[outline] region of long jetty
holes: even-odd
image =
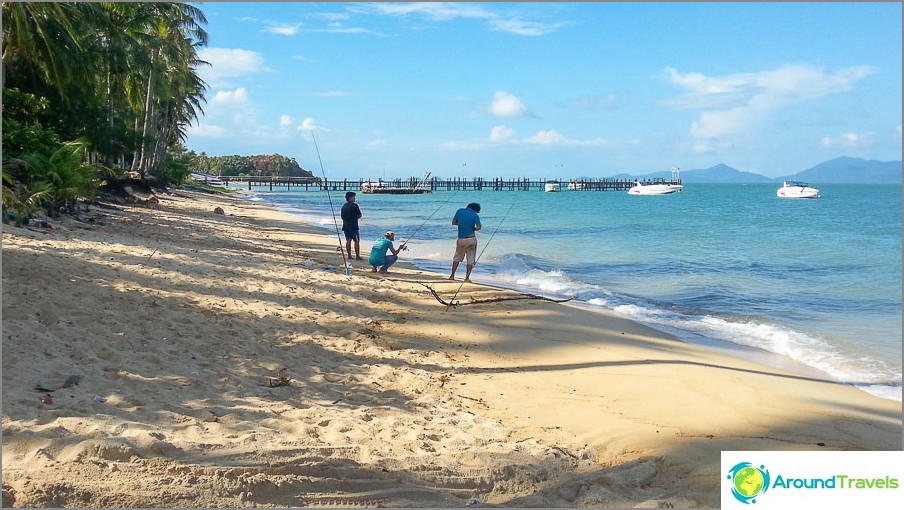
[[[417,187],[434,191],[544,191],[546,183],[555,182],[559,183],[561,191],[626,191],[636,183],[635,179],[620,179],[608,178],[562,181],[553,179],[503,178],[484,179],[479,177],[471,178],[443,178],[434,177],[425,181],[414,177],[404,179],[400,178],[376,181],[363,179],[324,180],[316,177],[243,176],[220,176],[219,180],[225,184],[236,183],[247,184],[249,190],[254,186],[269,186],[269,190],[300,188],[307,190],[360,191],[362,184],[369,182],[379,182],[384,188],[397,189],[407,189]],[[640,179],[642,183],[660,183],[681,184],[680,179],[674,180],[655,179],[649,180]]]

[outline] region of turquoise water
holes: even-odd
[[[391,228],[400,242],[411,238],[403,258],[424,269],[448,274],[456,230],[450,223],[455,210],[474,200],[482,205],[478,263],[472,276],[475,281],[524,290],[552,297],[570,297],[582,305],[605,309],[672,334],[686,341],[726,349],[741,357],[752,357],[793,369],[818,371],[882,397],[901,401],[902,287],[901,185],[820,185],[822,197],[811,200],[777,199],[775,184],[689,184],[682,193],[662,196],[630,196],[625,192],[569,191],[554,193],[515,191],[440,191],[425,195],[357,195],[362,212],[362,251],[365,258],[373,241]],[[328,197],[337,211],[344,201],[342,192],[269,191],[263,187],[255,189],[256,198],[272,203],[310,223],[335,230]]]

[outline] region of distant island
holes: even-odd
[[[902,161],[879,161],[848,157],[840,157],[819,164],[795,174],[775,178],[771,178],[755,173],[743,171],[721,164],[705,169],[697,169],[681,170],[681,178],[684,183],[732,183],[745,184],[782,182],[784,180],[797,180],[822,184],[842,183],[861,184],[902,184]],[[612,177],[632,179],[637,178],[645,179],[662,178],[667,179],[671,178],[671,171],[663,171],[642,175],[620,174]]]

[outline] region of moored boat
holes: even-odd
[[[361,183],[361,192],[364,194],[421,194],[430,193],[432,189],[422,187],[423,183],[429,178],[432,172],[427,172],[424,178],[415,186],[406,188],[400,187],[394,187],[383,181],[373,181],[369,180]]]
[[[777,190],[777,196],[783,198],[819,198],[819,188],[810,187],[807,183],[798,181],[783,181],[782,187]]]
[[[680,184],[678,184],[661,181],[645,182],[635,181],[635,185],[628,190],[628,193],[634,195],[661,195],[675,193],[681,191],[684,187]]]
[[[556,192],[560,191],[560,183],[557,181],[547,181],[544,185],[544,191],[547,192]]]
[[[645,181],[635,180],[634,186],[629,189],[628,193],[634,195],[659,195],[670,194],[682,191],[683,187],[680,178],[680,168],[676,165],[671,168],[672,175],[671,180],[667,181],[663,179],[658,179],[650,181]]]

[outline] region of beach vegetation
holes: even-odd
[[[201,115],[206,85],[196,71],[207,63],[198,58],[198,49],[207,44],[206,18],[199,8],[185,3],[163,2],[2,2],[3,144],[3,204],[27,214],[36,207],[45,207],[51,213],[73,209],[80,200],[92,198],[103,184],[137,175],[155,187],[183,181],[189,171],[187,155],[179,147],[185,138],[187,127]]]
[[[294,158],[290,158],[279,154],[246,156],[236,155],[219,156],[211,157],[204,153],[196,154],[191,152],[191,171],[211,174],[221,176],[269,176],[292,177],[313,177],[313,173],[302,168]]]

